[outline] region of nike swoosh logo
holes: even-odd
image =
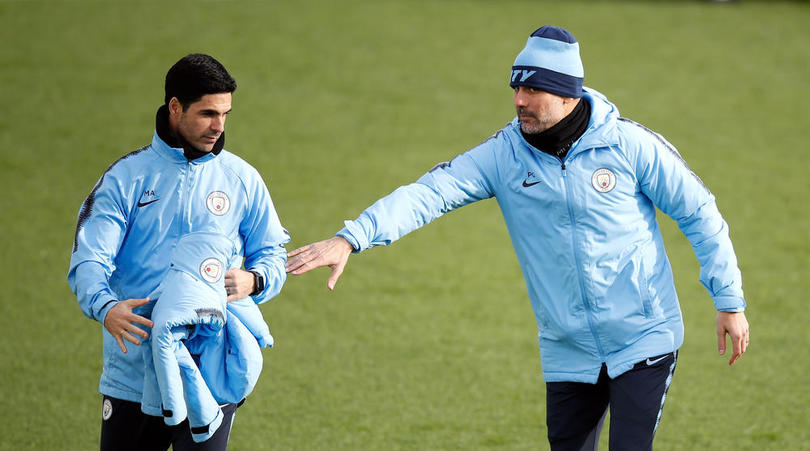
[[[541,183],[541,181],[539,181],[528,183],[527,182],[525,179],[522,184],[523,187],[530,187],[537,184]]]
[[[665,359],[669,355],[665,355],[665,356],[652,360],[649,357],[646,361],[646,365],[649,366],[653,365]]]
[[[156,202],[161,199],[157,198],[159,199],[154,199],[150,201],[146,202],[141,202],[139,201],[137,205],[139,208],[150,204]]]

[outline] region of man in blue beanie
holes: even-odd
[[[656,218],[656,206],[675,220],[691,244],[701,266],[700,279],[710,293],[717,311],[718,350],[725,354],[727,334],[734,348],[728,364],[733,364],[747,349],[749,334],[741,276],[727,226],[715,204],[714,196],[684,162],[677,150],[660,135],[620,115],[617,108],[597,91],[583,87],[584,72],[576,39],[565,29],[545,25],[534,32],[515,60],[510,77],[517,117],[481,144],[447,162],[438,164],[414,183],[400,188],[367,208],[356,220],[347,221],[336,237],[296,249],[288,254],[287,271],[297,275],[325,265],[333,269],[326,286],[333,289],[351,253],[390,243],[454,209],[479,200],[497,197],[519,261],[538,324],[542,369],[547,388],[548,439],[553,450],[595,449],[604,419],[610,411],[610,448],[614,450],[650,450],[683,339],[683,322],[671,269]]]

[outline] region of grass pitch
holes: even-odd
[[[805,2],[538,2],[424,1],[272,2],[108,2],[78,1],[0,1],[0,94],[5,106],[0,128],[0,246],[2,299],[0,365],[0,450],[96,449],[102,406],[96,391],[101,362],[100,326],[82,316],[65,280],[78,207],[104,169],[120,156],[149,142],[167,68],[187,52],[208,52],[220,59],[239,82],[229,123],[227,147],[251,162],[266,178],[282,221],[292,234],[291,248],[330,236],[374,200],[482,141],[514,116],[507,78],[513,59],[533,29],[548,22],[568,28],[580,40],[588,85],[606,94],[625,115],[667,136],[715,194],[730,228],[743,272],[753,340],[749,351],[732,369],[717,355],[712,302],[697,280],[698,266],[687,242],[668,218],[661,218],[686,320],[686,340],[656,441],[658,450],[718,449],[761,450],[807,449],[810,396],[806,387],[810,278],[809,150],[804,132],[809,122],[810,6]],[[335,293],[326,292],[326,270],[289,280],[280,296],[262,307],[278,346],[265,353],[265,370],[256,390],[237,416],[231,442],[233,450],[546,449],[544,396],[534,321],[517,264],[495,201],[468,206],[390,246],[353,257]]]

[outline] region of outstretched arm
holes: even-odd
[[[333,269],[327,283],[328,289],[333,290],[352,252],[361,252],[371,247],[386,245],[419,228],[448,212],[474,202],[494,196],[491,181],[497,174],[495,159],[495,137],[448,162],[440,163],[414,183],[400,187],[388,195],[380,199],[361,213],[357,219],[345,222],[345,227],[333,238],[308,245],[289,252],[287,256],[286,272],[299,275],[319,267],[328,266]]]
[[[286,264],[286,271],[295,275],[303,274],[313,269],[325,266],[329,266],[332,270],[331,274],[327,282],[327,289],[333,290],[347,263],[349,257],[353,250],[352,246],[346,239],[341,236],[337,236],[330,239],[310,244],[294,250],[288,253],[288,260]]]

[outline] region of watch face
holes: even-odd
[[[253,271],[250,272],[254,275],[255,281],[255,288],[251,295],[255,295],[262,292],[264,289],[264,277],[257,272]]]

